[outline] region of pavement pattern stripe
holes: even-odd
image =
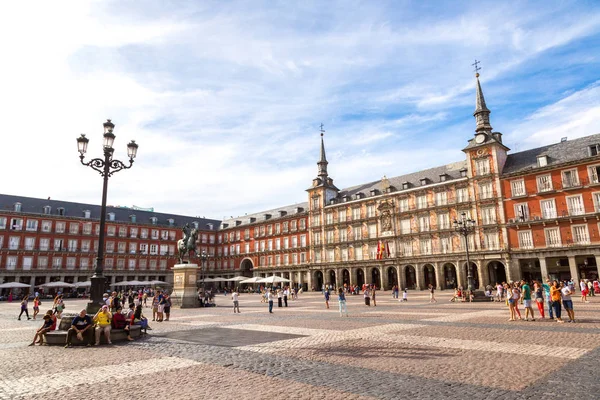
[[[319,334],[330,333],[331,331],[322,329],[300,328],[295,327],[275,326],[267,325],[245,324],[235,325],[223,326],[223,328],[232,329],[248,330],[266,332],[282,333],[300,335],[305,335],[310,336]]]
[[[86,368],[69,371],[63,371],[59,373],[41,375],[13,380],[0,380],[0,387],[3,394],[7,394],[13,397],[36,393],[54,392],[58,394],[63,387],[72,387],[78,385],[88,385],[107,381],[123,379],[130,379],[130,374],[123,374],[123,371],[135,371],[136,375],[154,374],[159,372],[186,368],[200,364],[199,362],[185,358],[171,357],[162,357],[153,359],[123,363],[117,368],[113,365],[109,365]]]
[[[509,354],[525,355],[562,358],[574,360],[586,354],[589,350],[569,347],[549,346],[529,344],[525,345],[521,345],[513,343],[503,343],[487,341],[452,339],[434,337],[403,335],[387,335],[384,337],[375,337],[374,340],[392,343],[398,343],[418,346],[475,351],[494,352]]]

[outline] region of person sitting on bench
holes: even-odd
[[[122,313],[122,307],[118,306],[113,316],[111,323],[112,329],[120,329],[124,330],[127,334],[127,340],[131,341],[135,340],[130,336],[130,323]]]

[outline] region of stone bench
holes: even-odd
[[[66,345],[67,331],[65,330],[57,330],[46,333],[46,344],[51,345]],[[127,341],[127,334],[125,330],[121,329],[111,329],[111,342]],[[133,339],[140,337],[144,334],[140,325],[134,325],[130,327],[130,335]],[[72,337],[72,345],[83,345],[85,344],[75,336]],[[100,340],[101,344],[107,344],[106,337],[102,333]]]
[[[48,332],[46,335],[46,344],[51,345],[66,345],[67,331],[71,327],[72,321],[76,314],[63,314],[59,326],[57,330]],[[111,342],[127,341],[127,332],[122,329],[111,329]],[[146,332],[142,332],[141,325],[132,325],[130,328],[130,336],[134,339],[142,336]],[[72,339],[72,345],[81,345],[85,344],[75,336]],[[100,339],[100,343],[107,344],[106,337],[102,334]]]

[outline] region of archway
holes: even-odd
[[[242,276],[248,277],[252,277],[253,275],[252,270],[253,272],[254,267],[251,259],[247,258],[243,260],[242,261],[240,265],[240,271]]]
[[[428,288],[430,284],[431,285],[435,288],[437,287],[437,283],[435,275],[435,268],[433,265],[429,264],[425,264],[423,267],[423,271],[425,287]]]
[[[405,267],[405,276],[406,288],[411,289],[415,289],[416,287],[416,275],[415,268],[411,265],[409,265]]]
[[[444,272],[444,288],[447,289],[453,289],[457,287],[458,286],[457,277],[456,267],[451,263],[446,263],[443,268]]]
[[[336,273],[334,270],[330,270],[329,273],[329,280],[328,285],[330,285],[330,287],[335,288],[336,286]]]
[[[388,289],[391,289],[394,285],[398,285],[399,288],[399,283],[398,279],[397,270],[395,267],[388,267],[387,273],[388,275]]]
[[[375,267],[376,268],[372,268],[371,275],[371,283],[377,288],[381,288],[381,284],[380,275],[379,269]]]
[[[323,273],[320,271],[316,271],[314,274],[314,285],[313,289],[319,291],[321,291],[324,283],[323,277]]]
[[[479,279],[477,266],[474,262],[470,262],[470,270],[473,281],[473,289],[479,289],[480,285],[480,281]],[[469,274],[468,272],[467,263],[465,263],[463,267],[465,275],[468,278]],[[467,288],[468,286],[468,279],[467,280]]]
[[[356,274],[357,272],[357,285],[360,289],[365,284],[364,273],[362,269],[363,268],[358,268]]]
[[[349,285],[350,283],[350,274],[348,270],[347,269],[343,269],[342,272],[342,280],[344,285]]]
[[[488,265],[488,271],[490,279],[489,283],[493,285],[499,283],[507,282],[507,275],[505,266],[501,262],[497,261],[491,261]]]

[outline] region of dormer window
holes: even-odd
[[[543,167],[548,165],[548,159],[546,155],[542,155],[537,157],[537,163],[538,167]]]
[[[198,229],[199,227],[199,223],[198,221],[194,221],[193,220],[192,225],[195,229]]]
[[[174,224],[175,220],[171,218],[167,220],[169,221],[168,222],[169,226],[174,226]]]
[[[440,174],[439,176],[440,182],[445,182],[447,179],[447,175],[445,174]]]
[[[156,225],[158,221],[158,218],[156,217],[152,217],[151,216],[150,221],[152,225]]]
[[[63,216],[65,213],[65,209],[61,207],[57,208],[57,213],[58,215]]]
[[[600,146],[599,144],[595,144],[588,147],[589,156],[596,156],[600,154]]]
[[[421,178],[420,181],[421,186],[423,186],[427,185],[427,183],[428,179],[426,178]]]
[[[460,172],[460,176],[463,177],[467,177],[467,169],[465,168],[463,169],[462,169],[458,172]]]
[[[14,211],[17,212],[21,212],[22,206],[22,204],[18,202],[14,204]]]
[[[91,211],[89,210],[84,210],[83,214],[84,216],[84,218],[89,219],[91,216]]]
[[[403,182],[402,185],[402,189],[404,190],[409,189],[410,185],[410,183],[408,182]]]
[[[108,216],[109,221],[114,221],[115,219],[115,213],[111,212],[110,213],[109,211]]]
[[[48,205],[43,207],[43,213],[46,214],[50,214],[51,212],[51,206]]]
[[[135,223],[136,223],[137,219],[136,215],[134,214],[133,214],[129,216],[130,222]]]
[[[213,225],[212,223],[208,223],[207,226],[209,230],[213,230]]]

